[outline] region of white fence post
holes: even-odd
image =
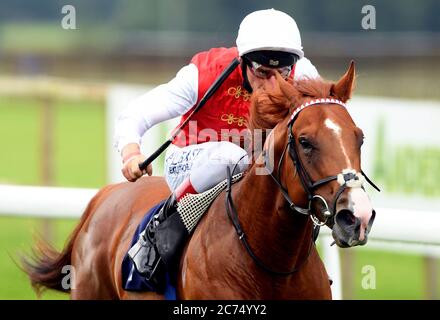
[[[342,300],[342,283],[340,261],[340,257],[338,248],[336,245],[330,246],[333,241],[332,237],[328,235],[321,236],[321,241],[323,260],[327,271],[329,276],[333,281],[333,283],[331,287],[332,291],[332,295],[334,300]]]

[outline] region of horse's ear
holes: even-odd
[[[347,71],[341,78],[338,82],[333,84],[331,88],[331,95],[340,100],[343,102],[345,102],[350,99],[353,88],[354,90],[355,74],[355,65],[353,59],[350,63],[349,68]]]

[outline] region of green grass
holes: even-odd
[[[104,109],[93,105],[80,105],[72,103],[70,104],[63,103],[57,109],[56,123],[55,160],[55,171],[56,183],[59,185],[75,187],[102,187],[105,182],[106,167],[105,148],[105,134]]]
[[[415,254],[406,254],[369,249],[367,243],[366,247],[358,247],[346,249],[339,249],[341,260],[341,272],[342,280],[347,278],[352,280],[351,286],[343,282],[343,299],[378,300],[414,300],[427,299],[425,287],[426,283],[422,256]],[[318,244],[318,248],[322,258],[322,244]],[[374,283],[372,283],[368,277],[373,272]],[[346,259],[352,262],[348,266],[342,262]],[[440,275],[440,270],[437,270],[437,279]],[[440,290],[440,284],[436,285]],[[331,279],[335,276],[330,274]]]
[[[38,168],[39,164],[39,153],[38,146],[39,142],[38,135],[39,129],[37,104],[32,101],[22,100],[15,100],[2,97],[0,107],[0,144],[2,150],[0,154],[0,182],[4,183],[33,184],[37,183],[39,179],[39,172]]]
[[[54,101],[53,118],[54,125],[53,148],[53,179],[52,184],[73,187],[101,187],[105,182],[106,165],[105,158],[105,129],[104,108],[98,104],[81,102],[66,102]],[[0,143],[2,150],[0,158],[0,183],[33,184],[43,184],[43,178],[41,174],[42,161],[44,157],[41,144],[42,128],[40,121],[42,114],[42,102],[37,99],[22,99],[1,97],[0,108]]]
[[[92,103],[80,102],[70,103],[55,101],[54,118],[54,185],[80,187],[102,187],[105,183],[105,143],[104,110],[101,106]],[[39,185],[43,181],[40,172],[42,154],[39,142],[41,127],[39,120],[41,103],[34,99],[21,99],[0,97],[0,183],[29,184]],[[424,299],[424,276],[421,256],[371,251],[360,247],[352,250],[354,257],[353,273],[354,277],[354,299]],[[25,275],[16,265],[13,260],[19,252],[29,252],[35,233],[42,233],[43,221],[39,219],[8,217],[0,217],[0,299],[35,299],[35,295]],[[60,219],[53,221],[53,238],[56,248],[61,249],[69,234],[76,224],[77,220]],[[368,264],[376,269],[376,290],[362,290],[362,268]],[[67,299],[69,295],[47,292],[42,299]]]
[[[360,299],[424,299],[424,277],[422,260],[420,256],[376,251],[371,251],[364,249],[360,249],[355,255],[354,271],[355,287],[355,298]],[[375,288],[367,289],[362,289],[362,279],[366,274],[367,269],[362,272],[365,266],[369,266],[374,267],[376,275],[376,283]]]

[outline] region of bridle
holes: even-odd
[[[263,155],[265,162],[265,166],[271,176],[280,189],[290,208],[295,212],[310,216],[315,226],[322,226],[326,224],[328,220],[334,217],[336,213],[336,205],[340,196],[348,187],[355,188],[363,188],[364,181],[366,181],[377,190],[380,192],[380,190],[366,175],[361,169],[360,173],[350,169],[344,169],[341,173],[321,179],[313,183],[304,167],[299,157],[292,128],[300,112],[306,108],[313,106],[324,104],[333,104],[341,106],[345,108],[346,104],[337,99],[329,98],[323,99],[315,99],[303,104],[294,111],[287,125],[289,134],[287,143],[284,149],[278,164],[277,177],[272,174],[273,170],[269,166],[269,161],[267,152],[263,151]],[[288,151],[290,157],[293,162],[303,187],[307,195],[308,203],[308,208],[302,208],[294,204],[289,195],[286,188],[282,185],[280,177],[281,175],[281,166],[285,157],[286,151]],[[334,180],[338,181],[340,186],[333,199],[331,209],[323,197],[314,192],[317,188]],[[325,218],[325,221],[320,221],[313,212],[312,205],[315,199],[321,201],[323,205],[322,213]]]
[[[380,190],[364,173],[346,169],[337,175],[329,176],[313,182],[304,167],[299,157],[292,128],[300,112],[306,108],[324,104],[332,104],[341,106],[345,108],[346,104],[337,99],[330,98],[316,99],[308,101],[295,109],[287,125],[289,134],[287,143],[283,150],[281,157],[278,164],[277,176],[274,176],[266,150],[263,150],[264,166],[279,188],[293,213],[309,216],[313,222],[312,240],[309,247],[308,253],[303,262],[288,272],[276,271],[265,265],[253,252],[248,243],[238,220],[238,215],[232,200],[231,190],[233,169],[232,172],[227,168],[228,181],[226,193],[226,209],[229,217],[239,237],[249,254],[259,267],[269,273],[281,276],[288,276],[298,271],[309,257],[312,245],[318,236],[320,227],[326,224],[329,220],[334,218],[336,214],[336,204],[341,194],[348,188],[362,188],[365,181],[380,192]],[[308,207],[304,208],[296,205],[290,197],[286,188],[282,185],[281,178],[281,167],[287,151],[294,164],[295,168],[308,199]],[[338,182],[340,186],[333,199],[331,209],[325,198],[315,192],[316,188],[335,180]],[[312,209],[312,205],[315,200],[319,200],[324,205],[321,210],[324,217],[323,222],[315,215]]]

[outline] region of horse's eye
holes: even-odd
[[[308,152],[312,151],[313,147],[314,148],[312,144],[305,138],[304,137],[300,137],[299,140],[299,142],[301,146],[304,150],[304,151]]]

